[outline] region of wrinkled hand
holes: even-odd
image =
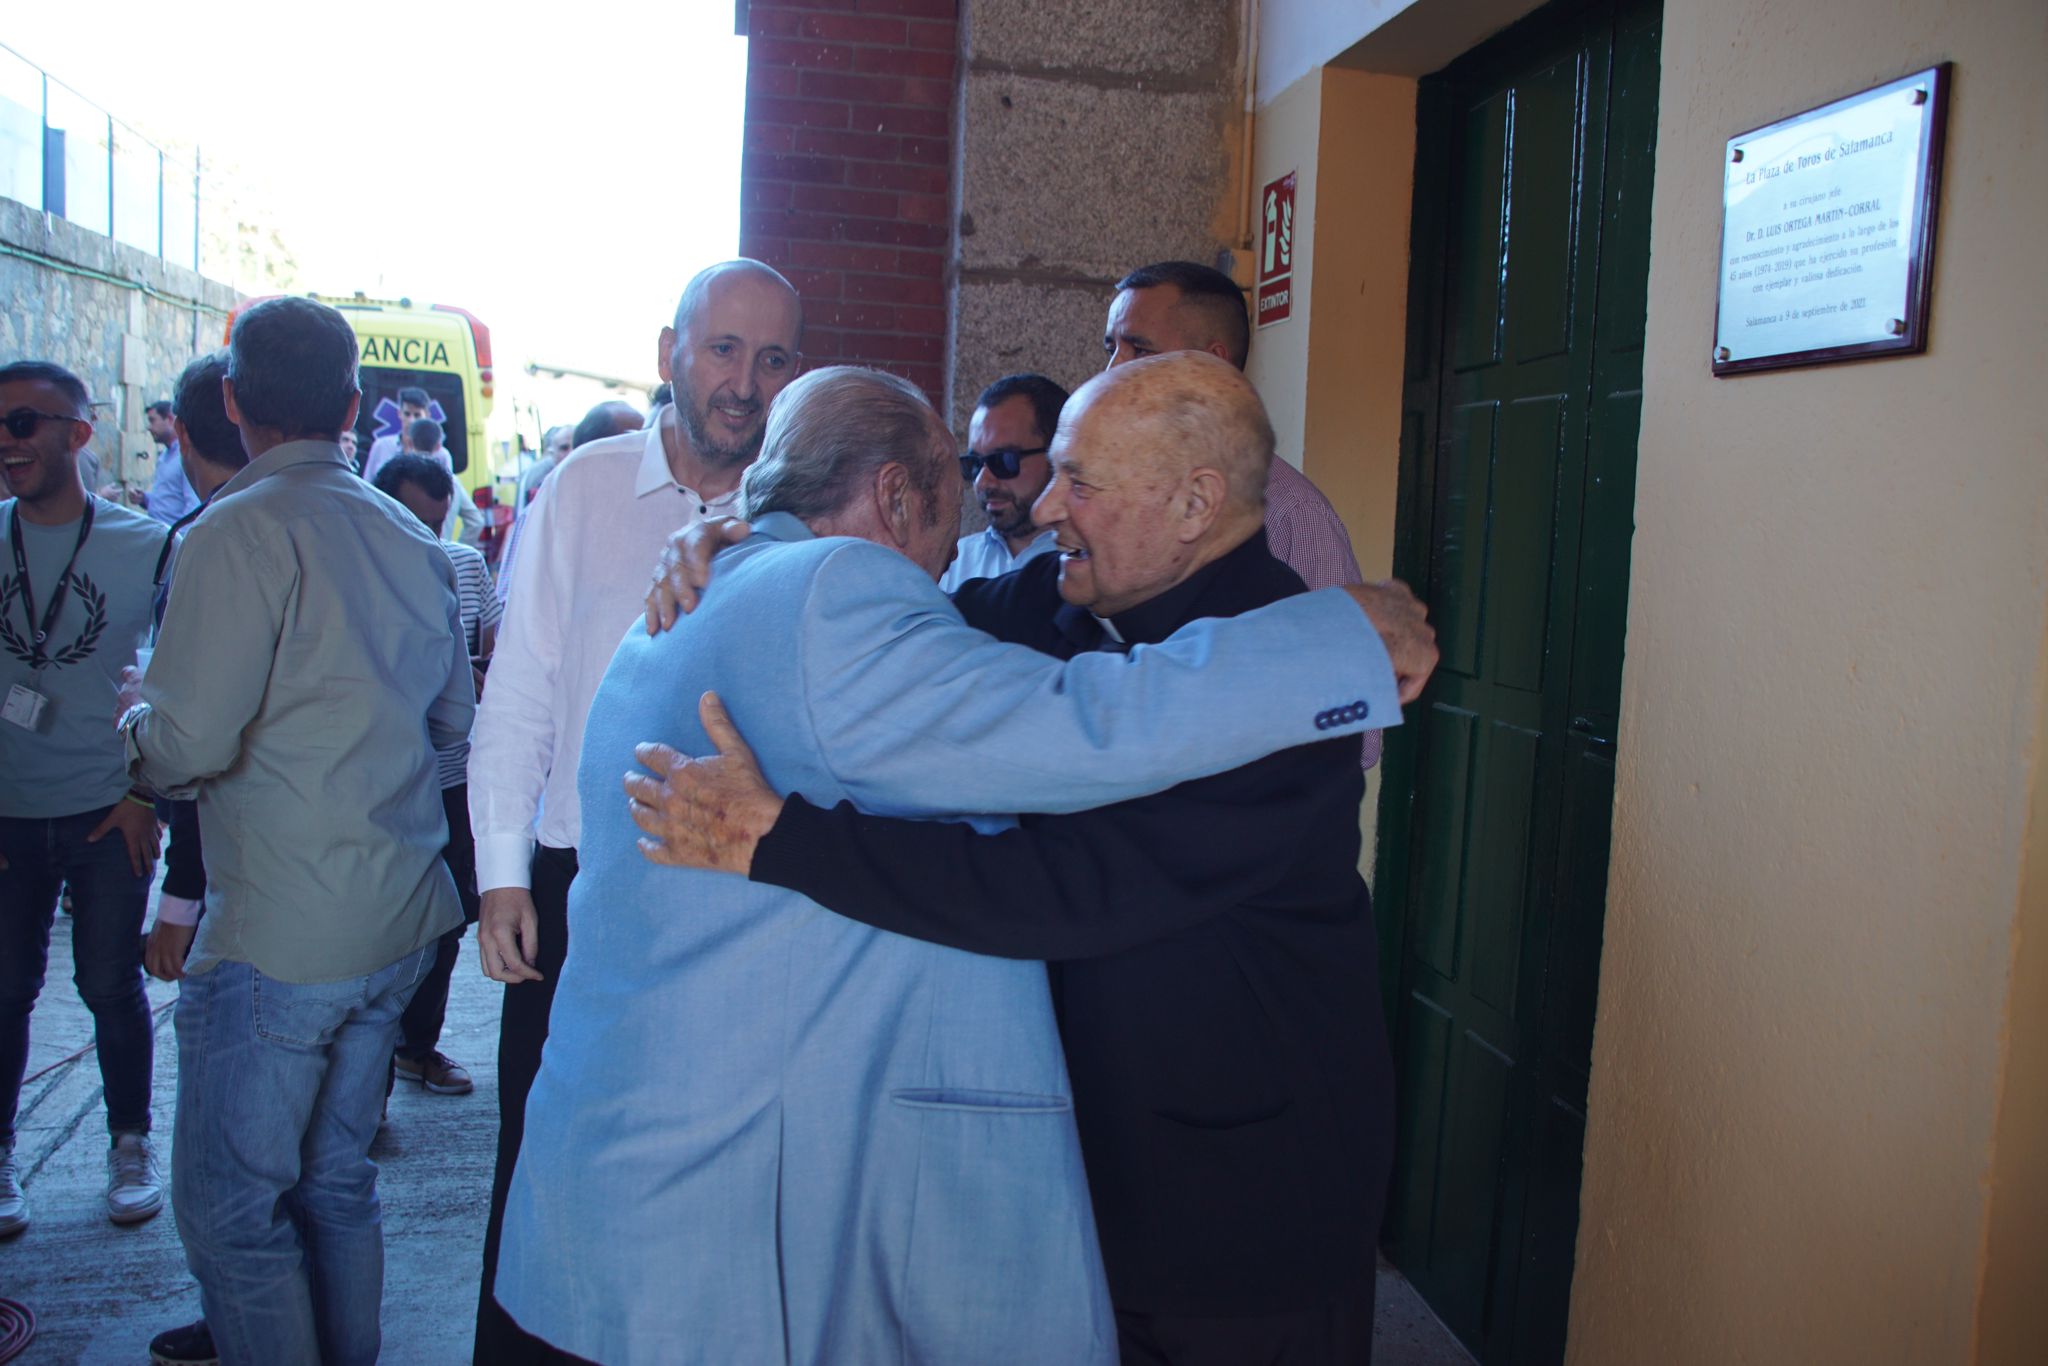
[[[662,744],[644,743],[635,747],[636,759],[660,777],[630,772],[624,781],[633,820],[649,837],[637,841],[644,856],[654,863],[747,875],[759,840],[774,826],[784,803],[764,781],[754,756],[715,693],[706,692],[700,701],[700,720],[719,753],[712,757],[694,759]]]
[[[183,980],[184,965],[196,933],[196,926],[176,925],[159,920],[151,929],[145,947],[145,968],[151,976],[166,982]]]
[[[710,518],[672,534],[666,546],[647,595],[645,616],[648,635],[655,635],[672,627],[681,614],[692,612],[711,576],[711,561],[722,547],[740,542],[752,533],[750,524],[732,517]]]
[[[124,797],[115,803],[106,816],[87,837],[87,843],[96,843],[110,832],[119,831],[126,845],[133,873],[138,877],[148,876],[158,858],[160,831],[154,811]]]
[[[1362,609],[1379,633],[1394,669],[1400,702],[1405,705],[1419,697],[1440,658],[1434,629],[1427,620],[1427,608],[1401,580],[1389,579],[1373,584],[1347,585],[1343,588]]]
[[[529,889],[516,887],[493,888],[482,893],[478,929],[478,940],[482,970],[488,978],[509,984],[545,980],[535,967],[538,945],[537,913]]]

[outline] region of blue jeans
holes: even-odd
[[[175,1013],[180,1065],[172,1175],[175,1218],[221,1360],[229,1366],[304,1362],[338,1366],[374,1362],[379,1354],[383,1253],[376,1170],[367,1153],[376,1134],[399,1018],[436,950],[432,942],[369,976],[315,984],[282,983],[241,962],[225,962],[184,979]]]
[[[146,1132],[150,1126],[152,1030],[142,971],[142,929],[151,878],[133,873],[124,837],[115,829],[93,844],[85,840],[107,815],[107,808],[60,818],[0,818],[0,854],[8,866],[0,872],[0,1148],[11,1145],[28,1052],[30,1016],[45,980],[51,932],[61,885],[71,887],[74,982],[92,1016],[111,1132]]]

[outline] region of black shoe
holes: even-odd
[[[218,1356],[207,1323],[202,1319],[190,1324],[163,1332],[150,1341],[151,1360],[158,1366],[217,1366]]]

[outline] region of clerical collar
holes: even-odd
[[[1270,554],[1263,527],[1238,546],[1193,572],[1188,578],[1152,598],[1102,621],[1106,633],[1131,645],[1160,643],[1200,615],[1196,608],[1215,577],[1231,568],[1265,558]]]

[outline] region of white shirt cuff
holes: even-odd
[[[532,862],[535,840],[525,834],[478,834],[476,838],[476,864],[479,893],[510,887],[524,889],[530,888]]]
[[[164,895],[159,897],[156,916],[156,923],[188,927],[197,925],[201,915],[202,901]]]

